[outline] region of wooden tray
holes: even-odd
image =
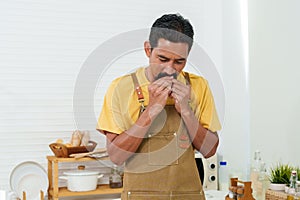
[[[62,157],[66,158],[69,157],[70,154],[83,153],[88,152],[92,152],[95,148],[97,145],[97,143],[93,141],[89,141],[89,144],[86,146],[71,147],[67,147],[65,144],[57,143],[53,143],[49,145],[50,148],[56,157]]]

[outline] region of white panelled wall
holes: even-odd
[[[296,0],[278,1],[264,0],[266,1],[254,0],[249,2],[249,15],[250,67],[251,127],[251,148],[253,152],[258,148],[261,152],[262,156],[268,167],[275,165],[279,162],[300,167],[299,155],[300,149],[300,136],[298,128],[300,108],[300,94],[299,90],[300,82],[300,62],[299,58],[300,46],[300,28],[299,24],[300,14],[298,11],[300,6],[300,1]]]
[[[14,166],[21,162],[29,160],[35,161],[46,167],[46,155],[52,154],[48,145],[61,137],[65,142],[69,141],[73,130],[78,128],[74,117],[73,98],[76,79],[83,64],[91,53],[100,45],[112,37],[125,32],[140,29],[149,28],[155,19],[165,13],[180,13],[191,21],[195,29],[195,40],[206,52],[214,63],[224,83],[226,100],[224,128],[220,133],[221,140],[219,154],[230,163],[231,167],[240,174],[245,176],[249,145],[243,138],[248,137],[247,112],[247,94],[242,92],[246,89],[245,66],[245,60],[241,59],[234,60],[229,58],[239,57],[243,47],[241,40],[241,30],[235,26],[241,23],[239,14],[240,6],[237,1],[228,1],[224,6],[221,0],[193,0],[186,2],[177,0],[167,1],[160,1],[156,0],[148,1],[129,0],[125,1],[107,0],[102,1],[92,0],[87,1],[73,0],[56,1],[22,0],[0,1],[0,130],[1,138],[0,153],[0,186],[9,189],[9,176]],[[101,77],[95,90],[94,109],[95,119],[85,123],[81,129],[89,130],[93,139],[97,142],[99,147],[105,147],[105,138],[95,131],[97,117],[100,111],[104,94],[111,80],[140,66],[148,64],[142,49],[118,60],[113,61],[110,68]],[[216,99],[217,107],[222,107],[223,99]],[[241,102],[235,99],[238,92]],[[237,141],[241,141],[237,147],[233,149]],[[224,51],[228,57],[224,60]],[[81,107],[90,106],[83,103]],[[229,30],[229,26],[236,27]],[[237,78],[232,78],[233,73]],[[235,42],[233,47],[231,41]]]

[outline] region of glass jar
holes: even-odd
[[[113,165],[111,169],[111,173],[109,179],[109,184],[110,188],[119,188],[123,187],[122,173],[120,169],[119,170],[117,165]]]

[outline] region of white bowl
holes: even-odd
[[[277,191],[284,191],[285,189],[286,184],[277,184],[271,183],[269,187],[269,189]]]

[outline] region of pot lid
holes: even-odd
[[[97,175],[101,173],[96,171],[80,170],[76,170],[72,171],[64,172],[65,175],[72,176],[82,176]]]

